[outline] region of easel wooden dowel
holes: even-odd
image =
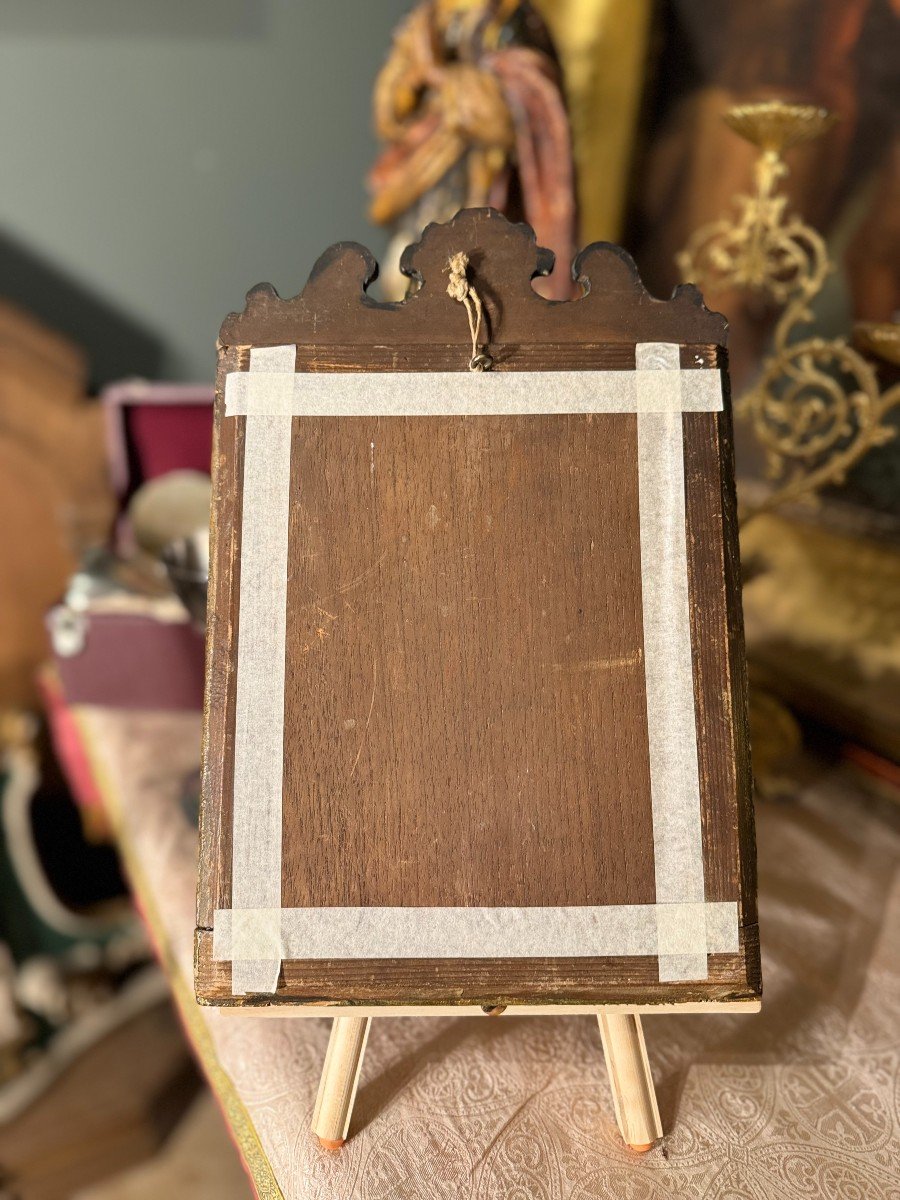
[[[661,1137],[663,1132],[640,1017],[634,1014],[608,1015],[601,1011],[597,1016],[614,1104],[617,1125],[625,1142],[635,1151],[642,1152],[650,1149],[653,1143]]]
[[[333,1020],[312,1122],[312,1129],[323,1147],[329,1150],[338,1150],[346,1140],[371,1022],[371,1018],[338,1017]]]
[[[600,1011],[597,1016],[613,1099],[617,1125],[626,1144],[635,1152],[646,1152],[662,1135],[662,1129],[640,1016],[633,1014],[610,1014]],[[312,1122],[312,1130],[325,1150],[338,1150],[347,1139],[371,1018],[337,1017],[333,1021]]]

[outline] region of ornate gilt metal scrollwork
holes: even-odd
[[[761,502],[742,511],[742,521],[789,502],[813,498],[823,487],[842,482],[850,468],[870,449],[890,441],[896,430],[884,419],[900,402],[900,383],[882,393],[874,367],[844,339],[796,335],[814,320],[811,305],[833,268],[823,237],[796,214],[787,213],[787,197],[778,190],[788,170],[782,156],[791,147],[819,136],[835,122],[832,114],[815,106],[772,101],[731,107],[724,117],[730,127],[760,149],[754,170],[754,193],[735,197],[737,216],[718,220],[696,230],[677,259],[682,278],[712,291],[730,287],[752,292],[783,308],[773,334],[773,345],[754,384],[735,402],[736,415],[749,421],[766,454],[767,472],[774,487]],[[889,359],[896,348],[895,326],[886,325],[877,337],[857,330],[857,343],[870,353]]]

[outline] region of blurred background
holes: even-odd
[[[847,791],[846,812],[875,822],[873,838],[895,837],[900,759],[900,4],[893,0],[425,0],[154,0],[5,0],[0,7],[0,872],[0,1195],[12,1197],[248,1196],[250,1187],[226,1132],[227,1122],[261,1194],[271,1158],[262,1119],[236,1081],[247,1053],[193,1004],[190,979],[215,339],[221,321],[261,279],[292,296],[329,243],[357,239],[383,264],[374,294],[401,299],[408,282],[398,268],[401,248],[462,206],[491,204],[532,225],[558,266],[537,288],[552,297],[578,295],[567,268],[577,248],[597,239],[624,244],[655,296],[691,281],[729,318],[754,756],[760,806],[788,804],[827,772]]]

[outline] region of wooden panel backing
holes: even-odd
[[[289,576],[285,720],[293,735],[285,746],[282,902],[284,906],[474,906],[654,903],[653,838],[649,794],[638,537],[636,417],[594,417],[295,419],[290,544],[299,549]],[[614,490],[584,483],[601,477],[612,455],[624,464]]]
[[[655,890],[644,684],[635,416],[294,419],[286,671],[282,903],[286,907],[345,905],[483,906],[654,903]],[[441,272],[451,247],[470,251],[472,276],[488,303],[494,370],[633,369],[636,341],[680,342],[683,369],[724,368],[724,322],[686,288],[666,303],[650,299],[622,250],[595,245],[575,260],[585,295],[575,302],[549,303],[528,282],[547,263],[527,229],[482,209],[430,228],[405,261],[420,289],[403,305],[378,304],[365,294],[374,263],[358,246],[327,251],[301,295],[284,302],[266,285],[249,293],[247,309],[223,324],[216,420],[214,522],[198,933],[198,996],[211,1003],[232,1002],[229,965],[211,959],[213,913],[230,906],[231,804],[244,418],[223,420],[224,376],[247,367],[251,345],[297,344],[297,370],[466,370],[468,330],[461,308],[446,296]],[[752,832],[728,411],[684,415],[689,572],[707,899],[738,901],[743,930],[739,955],[711,955],[708,981],[660,985],[656,958],[285,962],[275,1003],[474,1004],[744,1000],[759,993]]]

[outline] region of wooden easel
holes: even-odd
[[[615,1109],[616,1121],[624,1141],[636,1153],[646,1152],[663,1134],[640,1016],[632,1014],[607,1013],[601,1010],[597,1016]],[[372,1018],[338,1017],[333,1020],[311,1127],[325,1150],[338,1150],[346,1140]]]
[[[287,301],[262,284],[221,327],[219,360],[196,985],[200,1000],[258,1014],[334,1016],[312,1127],[323,1146],[336,1150],[346,1139],[372,1015],[596,1014],[620,1129],[632,1150],[646,1150],[662,1133],[641,1025],[641,1013],[758,1010],[760,987],[751,799],[723,318],[706,310],[695,288],[682,288],[666,303],[649,298],[625,252],[600,243],[582,252],[573,268],[584,295],[572,302],[548,303],[529,284],[551,265],[530,231],[489,210],[471,210],[428,230],[403,260],[416,286],[404,304],[381,304],[365,295],[376,265],[361,247],[342,243],[323,254],[303,292]],[[467,854],[451,866],[443,849],[463,837]]]

